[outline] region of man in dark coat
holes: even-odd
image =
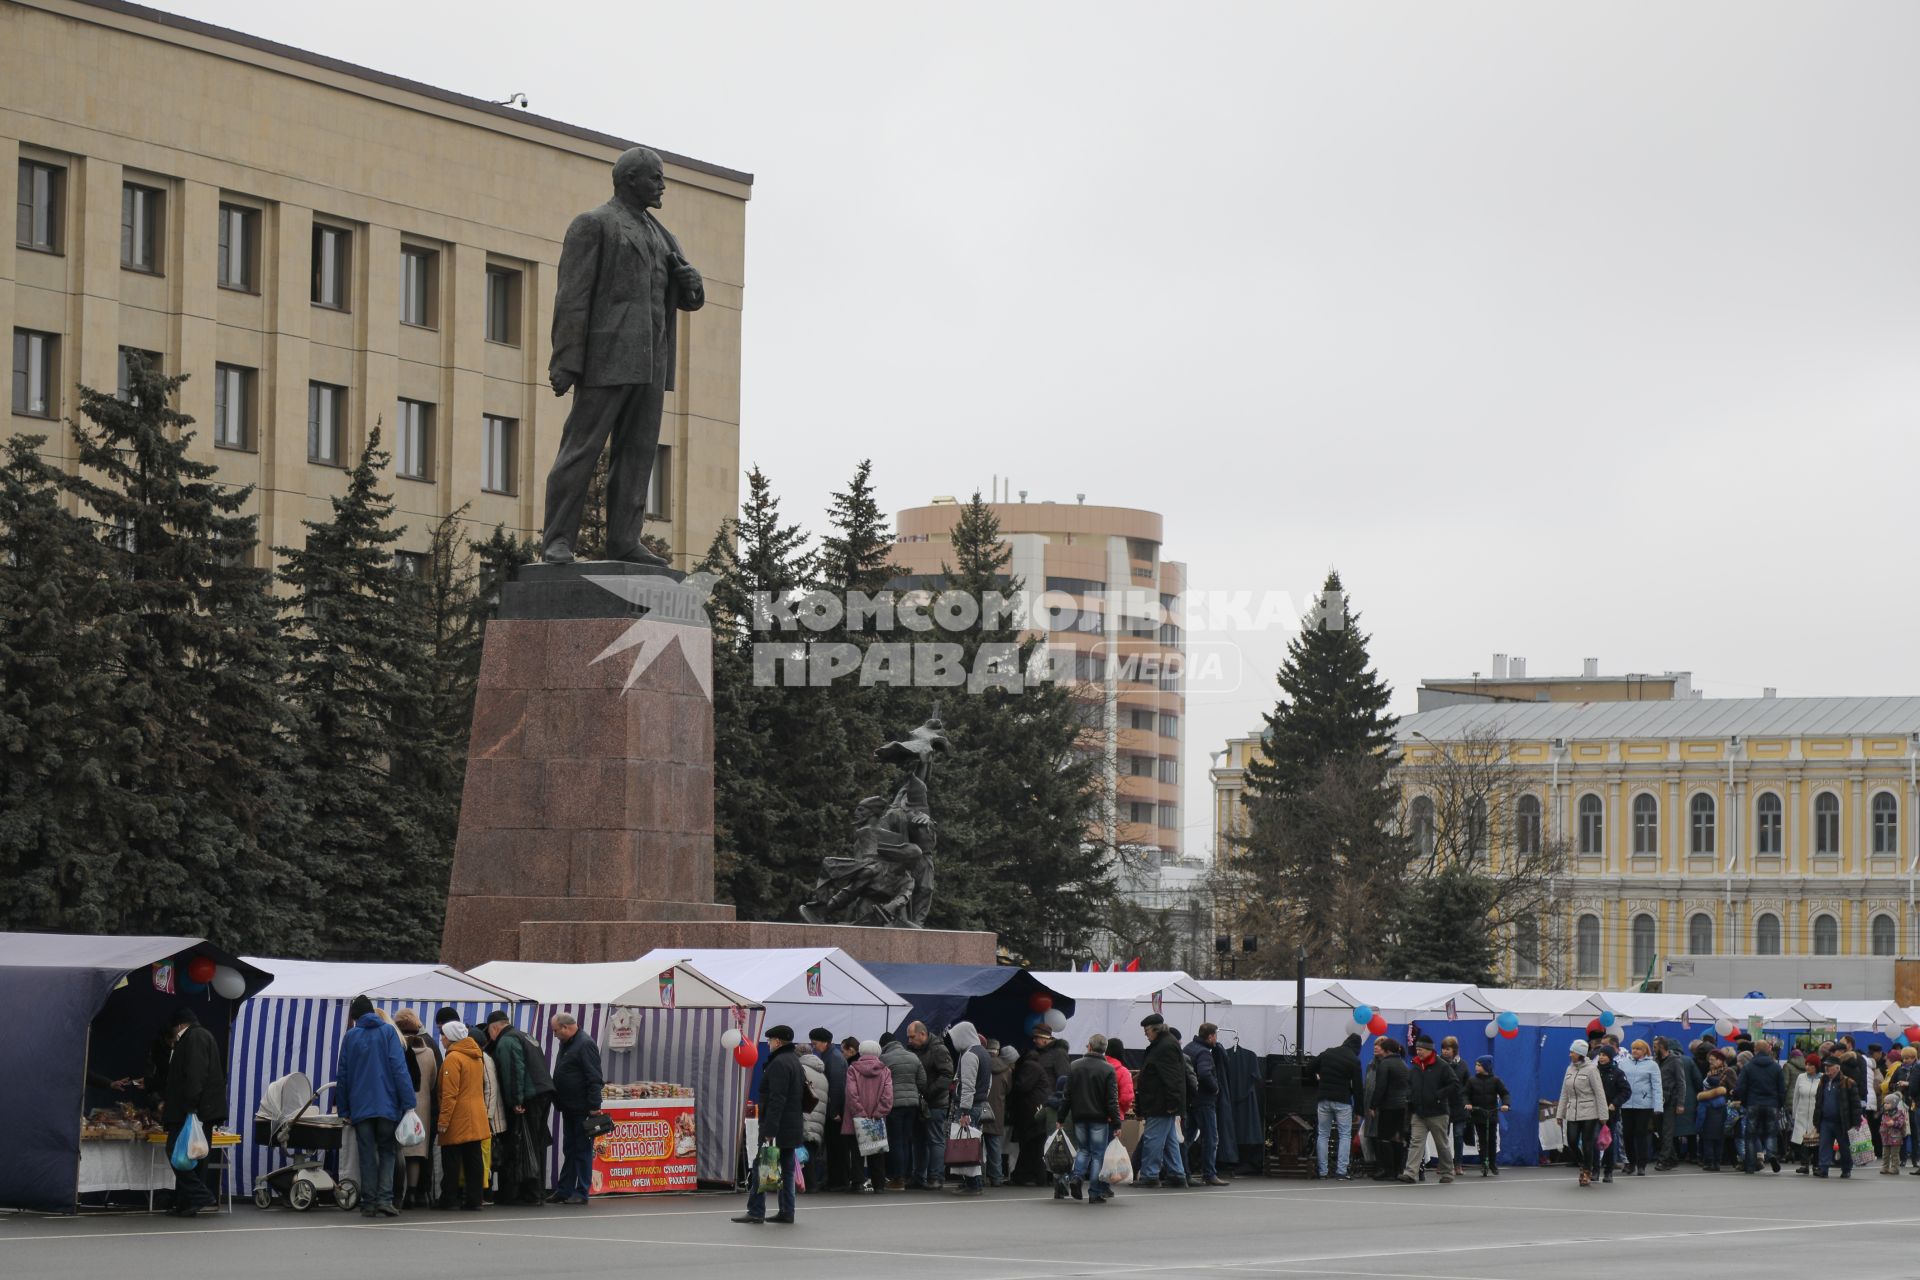
[[[208,1132],[227,1119],[227,1088],[225,1064],[213,1033],[201,1026],[192,1010],[184,1006],[175,1013],[172,1024],[172,1051],[167,1063],[162,1098],[162,1119],[166,1132],[166,1151],[171,1153],[182,1128],[194,1116]],[[173,1206],[167,1211],[174,1216],[193,1217],[202,1209],[216,1206],[219,1172],[209,1157],[188,1172],[177,1171]]]
[[[908,1046],[919,1058],[924,1069],[923,1120],[916,1140],[907,1185],[927,1190],[940,1190],[945,1184],[945,1152],[948,1116],[954,1079],[954,1057],[940,1036],[933,1036],[923,1022],[915,1021],[907,1028]]]
[[[1190,1187],[1175,1123],[1188,1110],[1187,1075],[1189,1067],[1180,1045],[1159,1014],[1151,1014],[1140,1023],[1150,1041],[1141,1065],[1136,1095],[1136,1110],[1142,1118],[1144,1130],[1138,1150],[1140,1182],[1150,1184],[1158,1177],[1164,1187]]]
[[[1678,1161],[1677,1140],[1692,1133],[1692,1119],[1697,1091],[1690,1088],[1686,1063],[1675,1045],[1665,1037],[1655,1037],[1654,1052],[1661,1078],[1663,1101],[1659,1158],[1654,1167],[1656,1171],[1669,1171],[1677,1167]]]
[[[1316,1105],[1317,1177],[1328,1177],[1328,1149],[1330,1136],[1337,1135],[1335,1176],[1343,1180],[1350,1177],[1349,1167],[1353,1116],[1361,1095],[1360,1034],[1352,1033],[1340,1044],[1323,1051],[1313,1060],[1312,1069],[1317,1085]]]
[[[792,1044],[793,1030],[787,1025],[776,1025],[764,1033],[771,1050],[760,1081],[758,1122],[761,1143],[777,1147],[781,1181],[778,1193],[778,1213],[770,1221],[791,1225],[795,1220],[795,1197],[794,1188],[796,1152],[804,1143],[806,1075]],[[765,1215],[765,1192],[760,1183],[756,1161],[749,1173],[750,1189],[746,1213],[732,1221],[758,1226],[770,1220]]]
[[[1072,1173],[1056,1177],[1055,1199],[1080,1198],[1085,1187],[1089,1203],[1100,1204],[1112,1194],[1111,1186],[1100,1177],[1102,1163],[1110,1138],[1121,1122],[1116,1071],[1106,1057],[1107,1045],[1106,1036],[1096,1033],[1089,1038],[1086,1055],[1070,1062],[1064,1093],[1062,1121],[1070,1123],[1076,1152]]]
[[[1407,1183],[1415,1182],[1424,1161],[1426,1140],[1432,1138],[1439,1161],[1439,1181],[1444,1184],[1453,1182],[1452,1148],[1453,1132],[1452,1114],[1461,1090],[1459,1079],[1451,1065],[1435,1055],[1431,1038],[1423,1035],[1416,1040],[1416,1052],[1409,1068],[1408,1107],[1411,1115],[1409,1155],[1397,1180]]]
[[[832,1139],[840,1134],[845,1110],[847,1059],[828,1028],[816,1027],[809,1032],[809,1039],[813,1052],[820,1058],[828,1080],[827,1112],[825,1117],[826,1159],[824,1169],[814,1168],[815,1173],[824,1175],[823,1188],[828,1191],[846,1191],[852,1187],[852,1171],[845,1144]]]
[[[591,1188],[592,1142],[586,1131],[588,1117],[601,1107],[604,1081],[599,1050],[592,1037],[580,1028],[574,1015],[562,1013],[554,1015],[549,1024],[559,1046],[552,1074],[555,1106],[561,1113],[563,1160],[557,1186],[549,1200],[574,1205],[586,1205]]]
[[[1194,1090],[1191,1108],[1193,1123],[1187,1156],[1188,1168],[1192,1177],[1208,1186],[1228,1185],[1219,1175],[1216,1157],[1219,1131],[1219,1110],[1225,1073],[1224,1055],[1217,1045],[1217,1027],[1210,1023],[1202,1023],[1183,1051],[1191,1064]]]
[[[1773,1057],[1770,1045],[1763,1040],[1755,1048],[1747,1065],[1741,1070],[1732,1095],[1741,1102],[1745,1134],[1743,1167],[1747,1173],[1756,1173],[1760,1150],[1764,1147],[1773,1173],[1778,1173],[1781,1167],[1777,1145],[1779,1113],[1787,1101],[1783,1071]]]
[[[549,1118],[555,1088],[543,1053],[532,1039],[513,1025],[505,1009],[489,1014],[484,1040],[495,1063],[501,1102],[507,1113],[507,1131],[493,1145],[492,1167],[498,1176],[497,1204],[542,1203],[545,1196],[544,1173],[551,1137]]]
[[[1011,1179],[1015,1186],[1040,1186],[1052,1181],[1042,1166],[1041,1149],[1052,1127],[1041,1113],[1061,1077],[1067,1073],[1072,1060],[1064,1044],[1053,1040],[1051,1029],[1042,1024],[1035,1027],[1031,1037],[1031,1046],[1015,1067],[1009,1090],[1009,1119],[1014,1137],[1020,1148]]]
[[[1823,1060],[1823,1077],[1817,1088],[1814,1103],[1814,1117],[1819,1136],[1818,1163],[1814,1176],[1828,1178],[1834,1149],[1837,1142],[1842,1179],[1850,1178],[1852,1170],[1851,1133],[1861,1122],[1863,1114],[1861,1095],[1837,1056]]]

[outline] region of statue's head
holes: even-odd
[[[613,184],[616,195],[628,203],[643,208],[660,208],[665,190],[663,163],[658,153],[644,147],[635,147],[623,153],[616,161],[613,168]]]

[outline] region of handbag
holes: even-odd
[[[885,1119],[877,1117],[855,1117],[853,1121],[859,1152],[863,1157],[889,1152]]]
[[[973,1125],[969,1117],[963,1117],[950,1124],[945,1153],[945,1163],[948,1169],[978,1166],[984,1163],[984,1136],[981,1130]]]
[[[583,1123],[583,1127],[586,1137],[590,1140],[605,1136],[613,1132],[616,1126],[614,1120],[604,1111],[596,1110],[588,1113]]]

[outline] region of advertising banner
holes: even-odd
[[[695,1190],[698,1181],[694,1098],[607,1100],[602,1108],[614,1123],[614,1131],[594,1141],[591,1192],[601,1194]]]

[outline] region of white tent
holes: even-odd
[[[1296,1008],[1299,993],[1296,982],[1283,980],[1213,980],[1206,987],[1231,1003],[1231,1007],[1210,1017],[1219,1027],[1222,1042],[1239,1045],[1261,1055],[1295,1052],[1298,1027]],[[1357,1001],[1335,980],[1309,978],[1306,982],[1306,1049],[1313,1054],[1336,1044],[1359,1028],[1352,1022],[1351,1011]]]
[[[641,963],[663,965],[683,960],[714,980],[745,994],[765,1007],[765,1026],[788,1024],[803,1041],[814,1026],[828,1029],[836,1040],[851,1035],[870,1040],[895,1029],[912,1006],[844,951],[836,948],[741,949],[658,948],[641,958]]]
[[[1076,1052],[1093,1032],[1120,1036],[1126,1048],[1143,1049],[1146,1042],[1140,1024],[1150,1014],[1159,1011],[1169,1024],[1190,1037],[1205,1020],[1221,1023],[1231,1005],[1228,998],[1179,971],[1153,971],[1088,973],[1070,972],[1034,972],[1033,977],[1075,1002],[1075,1011],[1061,1034]]]
[[[1583,1027],[1612,1007],[1600,993],[1591,991],[1545,989],[1479,988],[1479,996],[1497,1012],[1511,1012],[1518,1015],[1522,1024],[1528,1026],[1568,1026]]]
[[[1891,1034],[1909,1025],[1901,1008],[1891,1000],[1806,1000],[1801,1002],[1818,1023],[1834,1022],[1836,1031],[1875,1031]]]
[[[1399,982],[1345,979],[1340,984],[1355,1001],[1385,1015],[1390,1024],[1419,1020],[1428,1023],[1433,1019],[1415,1019],[1414,1014],[1439,1014],[1449,1020],[1483,1023],[1496,1012],[1472,984]]]
[[[1688,1021],[1711,1023],[1721,1016],[1712,1001],[1702,995],[1658,992],[1623,991],[1598,993],[1617,1014],[1638,1021]]]
[[[1729,998],[1712,998],[1708,1003],[1744,1030],[1752,1018],[1761,1017],[1765,1028],[1806,1028],[1823,1019],[1819,1018],[1806,1002],[1784,998]]]
[[[586,964],[574,964],[497,961],[479,965],[472,975],[522,991],[526,997],[542,1004],[583,1003],[635,1008],[729,1008],[759,1003],[706,977],[696,966],[642,960]],[[672,989],[671,1005],[664,1004],[663,990]],[[663,984],[661,976],[671,974],[669,982]]]

